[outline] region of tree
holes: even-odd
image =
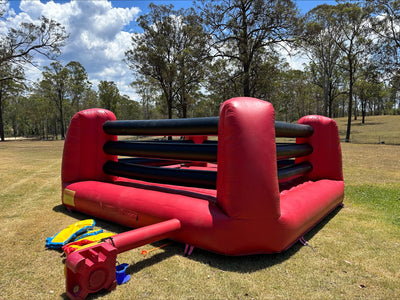
[[[116,114],[117,119],[127,120],[140,119],[141,117],[141,110],[139,102],[132,100],[126,95],[122,95],[119,99]]]
[[[371,53],[370,26],[368,21],[370,17],[370,11],[362,7],[357,3],[342,3],[334,6],[328,5],[318,6],[316,10],[322,9],[324,12],[323,16],[328,24],[330,24],[328,33],[339,49],[343,58],[340,64],[341,68],[346,72],[348,80],[348,118],[345,142],[350,142],[351,123],[351,119],[353,108],[353,89],[356,78],[357,71],[363,63],[366,63]]]
[[[336,37],[337,44],[344,55],[346,60],[346,63],[343,69],[347,71],[349,82],[348,117],[345,142],[350,142],[351,123],[351,119],[353,99],[353,86],[356,80],[355,76],[358,69],[366,60],[370,53],[370,49],[371,41],[369,37],[370,29],[368,21],[370,16],[370,11],[363,9],[359,4],[346,3],[337,5],[333,15],[334,21],[340,29],[339,33]]]
[[[199,17],[195,13],[194,9],[186,10],[174,10],[172,5],[166,6],[160,6],[149,4],[150,11],[148,14],[140,16],[138,20],[140,27],[145,31],[141,34],[137,34],[132,37],[132,49],[126,52],[126,61],[130,68],[144,77],[143,79],[150,78],[156,82],[166,103],[169,118],[173,117],[173,109],[177,108],[182,117],[186,117],[187,109],[192,94],[197,92],[200,83],[204,76],[204,67],[208,58],[208,51],[207,46],[208,40],[208,36],[204,34]]]
[[[390,97],[393,104],[392,109],[393,107],[393,113],[396,114],[400,114],[400,71],[396,76],[392,77],[390,81]]]
[[[296,6],[291,0],[232,0],[212,1],[202,0],[200,8],[208,32],[212,35],[215,42],[214,48],[217,56],[228,58],[234,67],[236,62],[238,67],[237,72],[234,76],[240,76],[241,82],[241,94],[244,96],[254,96],[254,92],[251,88],[253,79],[251,75],[258,66],[255,62],[257,55],[267,47],[271,48],[275,45],[280,44],[284,42],[288,43],[293,41],[300,23]]]
[[[24,73],[22,68],[18,66],[14,67],[10,64],[4,64],[0,68],[0,140],[3,141],[5,140],[4,119],[4,115],[7,100],[12,97],[21,90],[25,86],[12,78],[17,78],[24,79]]]
[[[75,61],[70,61],[65,67],[68,71],[69,75],[68,82],[68,93],[70,94],[72,105],[76,111],[81,111],[81,103],[83,99],[86,90],[90,89],[91,85],[88,80],[88,76],[84,67],[80,63]]]
[[[369,0],[367,2],[374,15],[371,19],[372,28],[374,33],[378,38],[377,47],[377,53],[378,59],[385,72],[389,72],[394,75],[399,72],[400,66],[400,0]]]
[[[62,139],[65,139],[65,128],[64,121],[65,101],[67,93],[68,87],[69,72],[67,68],[63,66],[60,62],[56,61],[51,63],[49,67],[44,67],[45,71],[42,72],[43,78],[42,83],[41,81],[42,88],[46,90],[48,98],[52,100],[59,113],[59,117],[61,136]]]
[[[16,127],[20,131],[19,134],[32,135],[37,135],[46,140],[57,137],[59,127],[57,124],[59,118],[59,114],[55,104],[54,99],[50,98],[52,93],[49,90],[50,87],[46,84],[42,81],[35,83],[31,89],[27,97],[20,97],[15,105],[16,107],[15,115],[16,119]]]
[[[61,48],[68,36],[65,32],[65,28],[55,21],[42,16],[38,22],[30,23],[23,22],[16,28],[12,27],[8,29],[8,33],[0,36],[0,66],[7,62],[15,64],[32,63],[35,54],[43,55],[49,59],[53,59],[61,53]]]
[[[100,81],[99,85],[98,86],[98,90],[100,105],[104,108],[113,112],[116,112],[117,108],[117,105],[120,98],[120,95],[119,90],[116,84],[112,81]]]
[[[201,20],[197,14],[196,14],[193,9],[185,11],[180,25],[181,27],[177,37],[178,39],[175,45],[175,50],[177,54],[178,88],[178,112],[180,113],[180,117],[186,118],[189,105],[193,105],[195,102],[199,92],[200,84],[205,76],[205,67],[207,66],[209,58],[209,50],[208,46],[209,42],[209,36],[204,33],[202,27]]]
[[[91,89],[86,89],[83,94],[82,99],[81,105],[81,109],[85,109],[99,107],[100,104],[99,103],[98,94],[95,90]]]
[[[21,66],[26,63],[33,64],[34,56],[36,54],[42,55],[53,60],[61,52],[61,48],[68,37],[63,26],[55,21],[42,16],[37,22],[28,23],[26,22],[20,24],[16,27],[8,27],[0,33],[0,68],[1,72],[0,81],[3,91],[5,85],[11,85],[10,81],[19,81],[25,79],[21,70]],[[0,0],[0,18],[4,18],[8,9],[8,1]],[[4,134],[3,111],[1,107],[3,104],[0,99],[0,129],[1,140],[4,140]],[[19,70],[14,72],[5,72],[6,69]]]
[[[137,93],[140,95],[140,102],[142,109],[142,114],[144,119],[150,119],[154,118],[153,114],[155,105],[160,95],[159,95],[157,83],[154,79],[150,77],[146,81],[146,78],[140,78],[140,75],[138,79],[131,83],[131,86],[135,88]]]
[[[376,51],[375,60],[380,67],[381,71],[384,72],[386,78],[391,82],[392,88],[392,100],[394,109],[398,100],[400,88],[399,80],[400,76],[400,0],[368,0],[367,3],[373,12],[373,18],[371,18],[372,29],[377,38],[375,43],[376,47]]]
[[[265,52],[259,54],[255,57],[254,61],[257,68],[253,68],[251,75],[252,81],[251,88],[253,96],[257,98],[264,99],[271,102],[275,105],[278,105],[278,99],[279,97],[277,91],[281,82],[280,81],[284,80],[282,74],[288,70],[289,66],[284,58],[283,59],[275,53],[263,51]]]
[[[339,62],[341,55],[341,51],[334,38],[333,32],[338,28],[332,27],[334,24],[329,20],[330,8],[326,5],[319,5],[306,14],[306,22],[305,29],[301,36],[300,41],[302,47],[310,59],[310,70],[313,75],[314,83],[321,88],[323,92],[324,108],[323,114],[328,117],[332,117],[332,107],[334,99],[339,95],[338,88],[340,84],[340,76],[338,76]]]
[[[358,97],[361,108],[362,120],[362,124],[364,124],[367,111],[368,104],[369,104],[374,100],[381,98],[379,94],[382,94],[382,84],[378,81],[379,76],[376,71],[370,66],[360,69],[360,73],[359,79],[354,85],[355,96]]]
[[[0,19],[2,19],[7,10],[8,6],[8,1],[4,0],[0,0]]]

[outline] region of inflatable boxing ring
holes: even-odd
[[[336,123],[331,119],[321,116],[307,116],[300,119],[297,124],[275,122],[273,106],[268,102],[252,98],[241,97],[228,100],[222,104],[219,117],[165,120],[117,121],[113,113],[103,109],[92,109],[81,111],[74,116],[70,124],[65,142],[62,165],[62,202],[67,208],[133,228],[160,227],[160,234],[153,234],[159,238],[166,237],[199,248],[226,255],[243,255],[280,252],[291,246],[333,210],[343,202],[344,192],[340,141]],[[117,136],[186,136],[185,140],[161,141],[128,141]],[[281,137],[293,137],[294,143],[278,142]],[[143,241],[137,238],[137,245],[150,241],[143,237]],[[167,227],[163,235],[163,226]]]

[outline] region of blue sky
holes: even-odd
[[[137,17],[148,12],[148,4],[152,2],[159,5],[164,4],[173,4],[176,9],[189,7],[193,5],[193,0],[157,1],[151,1],[119,0],[115,1],[99,0],[46,1],[32,0],[10,0],[6,22],[0,20],[0,34],[4,33],[10,25],[26,21],[32,22],[42,15],[56,20],[66,27],[66,30],[70,33],[70,37],[59,59],[64,65],[73,60],[78,61],[84,66],[95,89],[101,80],[114,81],[122,94],[128,95],[132,99],[137,100],[138,97],[135,92],[129,85],[134,79],[132,73],[123,61],[124,54],[130,47],[131,35],[135,32],[141,32],[136,21]],[[41,69],[50,62],[38,56],[35,61],[38,67],[27,67],[26,74],[29,79],[34,80],[41,77]],[[302,13],[305,13],[314,7],[322,3],[335,4],[335,0],[322,1],[296,0],[297,5]]]

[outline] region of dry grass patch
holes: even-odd
[[[384,185],[398,183],[400,182],[400,146],[384,145],[352,144],[342,143],[343,169],[346,184],[358,185],[363,184]]]
[[[281,254],[238,257],[227,257],[196,249],[190,257],[183,257],[184,244],[173,243],[144,257],[140,253],[163,244],[165,242],[156,243],[118,255],[118,261],[130,263],[128,271],[132,277],[129,282],[110,293],[101,293],[91,298],[112,299],[314,299],[391,299],[400,296],[400,226],[394,222],[385,209],[380,209],[368,203],[370,199],[383,205],[386,198],[391,199],[389,209],[400,211],[395,205],[397,193],[400,189],[398,165],[400,147],[384,145],[365,145],[343,144],[343,161],[346,184],[345,208],[335,211],[333,215],[306,235],[311,247],[304,247],[298,244]],[[61,206],[60,177],[62,142],[38,142],[17,141],[0,143],[0,198],[2,233],[0,237],[0,299],[65,299],[64,258],[60,252],[44,249],[45,239],[70,224],[87,217],[78,213],[69,213]],[[96,219],[98,225],[108,231],[119,232],[127,229]],[[384,200],[379,194],[384,193]]]
[[[378,144],[379,142],[383,142],[386,144],[396,145],[400,145],[400,115],[387,115],[385,116],[367,116],[364,124],[362,124],[362,118],[360,117],[356,120],[352,120],[351,130],[351,134],[350,139],[352,143],[371,144]],[[347,122],[347,118],[338,118],[336,120],[338,125],[341,138],[344,140],[346,134]]]

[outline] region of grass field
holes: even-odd
[[[112,292],[96,295],[88,299],[311,299],[394,299],[400,297],[400,146],[388,145],[379,145],[368,134],[361,140],[370,140],[372,144],[342,143],[343,163],[346,188],[345,207],[337,210],[306,236],[311,248],[297,244],[282,254],[239,257],[226,257],[195,249],[190,257],[183,257],[184,244],[172,243],[143,257],[140,252],[159,246],[162,242],[132,250],[118,256],[118,261],[129,263],[128,273],[133,277],[129,282]],[[60,171],[63,142],[19,141],[0,142],[0,219],[1,223],[0,248],[0,299],[65,299],[65,281],[63,271],[64,258],[60,252],[44,249],[45,239],[72,223],[87,217],[77,213],[69,213],[61,206],[60,193]],[[381,137],[392,136],[395,144],[400,145],[400,129],[393,133],[393,124],[382,131]],[[96,219],[98,225],[108,231],[122,232],[125,228]],[[374,132],[374,126],[385,126],[381,124],[367,125],[369,133]],[[358,133],[354,132],[353,140],[359,140]],[[340,131],[344,130],[339,121]]]

